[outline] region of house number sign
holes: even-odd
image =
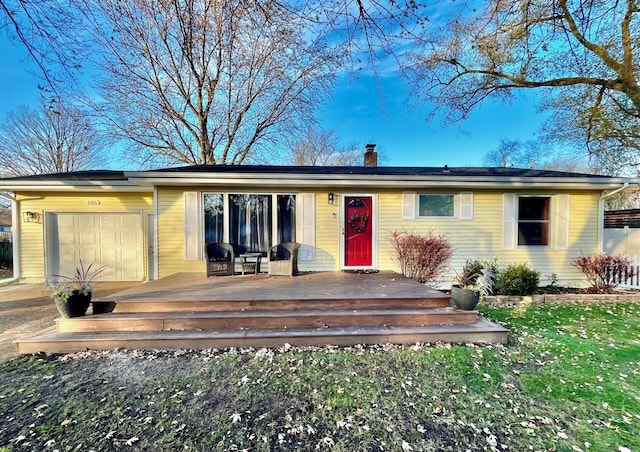
[[[99,206],[101,204],[100,200],[87,200],[86,203],[87,205],[94,206]]]

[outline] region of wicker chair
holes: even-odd
[[[269,275],[282,275],[293,276],[298,273],[297,258],[298,260],[298,251],[301,246],[301,244],[293,242],[283,242],[271,248],[269,255]]]
[[[207,265],[207,277],[214,275],[233,275],[235,267],[235,253],[234,248],[231,244],[225,243],[209,243],[206,245]]]

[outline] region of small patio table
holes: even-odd
[[[259,253],[243,253],[239,255],[241,262],[242,275],[253,270],[253,273],[257,275],[260,271],[260,267],[262,254],[258,252]],[[251,260],[247,259],[255,259],[255,261]]]

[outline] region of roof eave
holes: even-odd
[[[135,184],[147,186],[176,186],[193,185],[217,187],[222,186],[262,186],[333,187],[348,186],[367,187],[404,188],[464,187],[473,188],[515,188],[519,187],[538,188],[563,188],[599,190],[618,188],[625,183],[636,184],[640,183],[640,179],[618,178],[540,177],[484,177],[442,176],[348,175],[306,174],[302,175],[278,174],[208,173],[200,174],[196,176],[192,174],[156,173],[152,176],[144,173],[126,173],[130,181]]]
[[[152,187],[133,183],[127,180],[118,181],[108,180],[103,181],[97,180],[69,181],[54,181],[48,180],[46,181],[15,181],[8,183],[0,183],[0,190],[13,192],[20,191],[57,191],[107,191],[130,192],[148,192],[153,191]]]

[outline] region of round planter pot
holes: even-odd
[[[91,299],[91,292],[85,295],[78,291],[74,291],[72,295],[65,301],[58,299],[54,300],[57,308],[60,314],[63,318],[70,318],[84,316],[89,306]]]
[[[117,303],[113,302],[92,302],[92,307],[93,305],[92,312],[94,314],[102,314],[111,313],[114,309]]]
[[[452,298],[457,308],[463,310],[474,310],[477,305],[479,301],[479,293],[469,289],[463,289],[458,286],[454,285],[451,289]]]

